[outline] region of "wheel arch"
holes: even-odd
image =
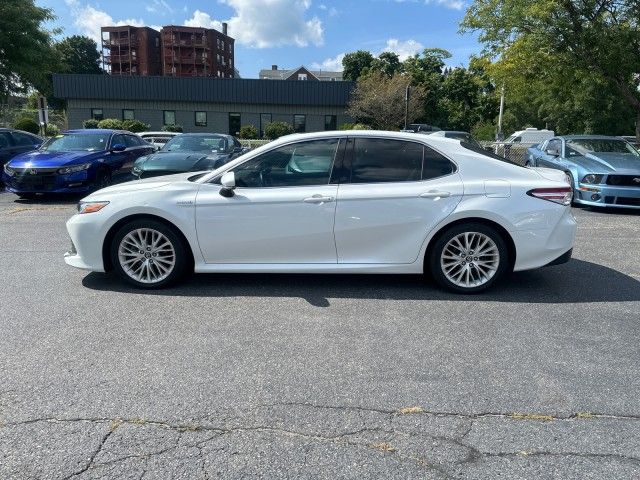
[[[153,220],[162,223],[173,230],[181,240],[189,257],[188,259],[189,265],[193,268],[195,260],[191,245],[182,231],[173,223],[165,218],[157,215],[145,213],[133,214],[123,217],[111,226],[104,238],[102,246],[102,257],[105,273],[113,269],[113,265],[111,261],[110,248],[113,239],[120,228],[127,223],[136,220]]]
[[[423,259],[423,269],[424,273],[429,273],[428,263],[432,251],[439,238],[449,229],[455,226],[470,223],[479,223],[494,228],[503,238],[507,246],[509,258],[509,271],[513,271],[516,259],[517,252],[514,240],[506,228],[496,221],[481,217],[464,217],[441,226],[431,237],[427,245]]]

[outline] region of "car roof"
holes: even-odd
[[[567,140],[590,139],[618,139],[622,138],[618,136],[596,135],[562,135],[564,136],[559,136],[554,138],[561,138]]]
[[[212,133],[182,133],[183,136],[201,136],[203,137],[210,136],[214,135],[219,136],[229,137],[231,135],[220,133],[210,132]]]
[[[69,134],[67,133],[80,134],[110,134],[114,133],[125,134],[133,134],[132,132],[123,130],[105,129],[75,129],[73,130],[67,130],[61,133]]]
[[[16,132],[25,133],[29,135],[35,136],[39,136],[40,135],[36,134],[22,130],[16,129],[14,128],[0,127],[0,131],[3,132]]]
[[[182,133],[181,132],[177,132],[157,131],[146,131],[144,132],[140,132],[139,135],[143,136],[152,135],[157,136],[166,135],[171,136],[182,135]]]

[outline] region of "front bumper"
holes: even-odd
[[[5,184],[7,191],[18,194],[23,193],[81,193],[91,191],[93,184],[93,179],[89,171],[82,171],[64,175],[59,174],[53,169],[40,169],[40,173],[33,174],[27,173],[21,173],[10,176],[4,173],[2,178]]]
[[[640,208],[640,187],[631,187],[604,185],[596,185],[580,184],[575,193],[574,203],[583,205],[601,207],[624,208]]]
[[[87,214],[76,214],[69,219],[66,224],[67,230],[72,242],[71,250],[64,254],[64,259],[67,264],[74,267],[86,270],[101,272],[105,271],[102,253],[102,247],[105,234],[103,230],[104,228],[101,222],[95,220],[102,212]]]

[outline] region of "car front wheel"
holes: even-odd
[[[495,229],[487,225],[479,223],[471,223],[453,226],[438,237],[434,246],[430,253],[429,264],[432,275],[439,284],[452,291],[463,293],[475,293],[487,289],[504,276],[509,267],[508,250],[504,239]]]
[[[117,274],[131,284],[139,288],[151,289],[165,287],[179,280],[186,272],[188,264],[187,250],[181,239],[172,228],[160,222],[152,220],[141,220],[128,223],[119,230],[114,237],[111,246],[111,261]]]

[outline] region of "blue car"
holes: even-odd
[[[526,166],[544,167],[562,170],[567,174],[568,179],[574,190],[574,203],[597,207],[617,207],[640,208],[640,152],[633,146],[622,138],[607,136],[570,135],[552,138],[527,150]]]
[[[94,129],[85,130],[69,130],[52,138],[36,150],[16,156],[4,165],[3,179],[7,190],[23,198],[32,198],[39,193],[82,193],[98,189],[123,180],[130,180],[133,164],[140,157],[154,152],[154,147],[135,134],[125,131]]]

